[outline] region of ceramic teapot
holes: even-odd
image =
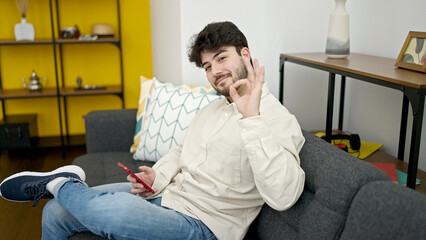
[[[39,78],[34,70],[33,71],[29,80],[29,83],[27,84],[24,78],[21,79],[23,83],[23,87],[31,91],[38,91],[42,90],[43,86],[42,86],[40,78]],[[45,81],[44,85],[48,84],[47,83],[47,79],[45,76],[44,81]]]

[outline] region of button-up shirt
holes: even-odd
[[[169,152],[153,166],[157,176],[152,187],[159,191],[149,198],[162,197],[162,205],[200,220],[220,239],[243,239],[250,225],[260,211],[262,206],[265,202],[275,210],[284,210],[290,208],[297,200],[303,191],[305,175],[300,166],[299,152],[305,141],[296,118],[270,93],[265,83],[263,87],[260,108],[260,115],[243,119],[234,103],[229,103],[226,99],[215,101],[199,111],[190,124],[183,143]]]

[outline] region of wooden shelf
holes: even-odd
[[[397,169],[405,173],[407,173],[408,169],[408,163],[407,163],[396,158],[392,156],[381,150],[379,150],[374,153],[365,159],[365,161],[370,162],[374,162],[391,163],[395,164],[396,168]],[[417,173],[417,179],[421,180],[421,184],[420,185],[416,185],[416,191],[422,193],[422,194],[426,194],[426,173],[418,168]]]
[[[4,89],[0,90],[0,99],[10,99],[29,98],[50,97],[56,97],[57,93],[56,88],[44,88],[40,91],[30,91],[26,89]]]
[[[73,44],[90,43],[119,43],[121,39],[117,38],[99,38],[95,40],[87,40],[69,39],[56,39],[55,42],[59,44]]]
[[[12,89],[0,90],[0,99],[14,99],[27,98],[50,97],[56,97],[57,95],[56,88],[44,88],[40,91],[31,91],[24,89]],[[107,89],[96,89],[82,90],[78,90],[74,87],[70,87],[60,88],[59,95],[62,96],[76,96],[99,95],[108,95],[110,94],[119,95],[123,93],[121,86],[117,85],[110,85],[105,87]]]
[[[37,39],[33,41],[26,40],[18,41],[17,41],[13,39],[6,39],[4,40],[0,40],[0,45],[24,45],[41,44],[51,44],[53,43],[52,39]]]
[[[118,94],[123,94],[122,87],[118,85],[108,85],[110,86],[106,86],[105,85],[106,89],[98,89],[82,90],[78,90],[77,91],[75,87],[69,87],[61,88],[60,91],[60,96],[80,96],[95,95],[99,95]]]
[[[94,43],[113,43],[115,44],[120,42],[119,38],[110,37],[108,38],[99,38],[95,40],[88,40],[68,39],[55,39],[55,43],[60,44],[73,44]],[[53,40],[51,39],[37,39],[33,41],[26,40],[18,41],[17,41],[13,39],[3,39],[5,40],[0,40],[0,45],[22,45],[43,44],[53,44]]]

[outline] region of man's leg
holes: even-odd
[[[16,174],[3,181],[0,186],[2,197],[12,201],[29,201],[49,197],[55,197],[56,202],[49,203],[46,215],[54,209],[58,207],[57,202],[62,207],[56,215],[51,215],[47,222],[51,222],[60,217],[69,214],[73,217],[69,226],[64,228],[68,230],[74,227],[73,231],[84,229],[105,237],[119,239],[215,239],[214,235],[202,222],[170,209],[160,207],[161,202],[159,198],[152,200],[153,204],[137,196],[124,192],[102,192],[89,188],[80,180],[85,178],[81,168],[71,166],[66,168],[61,168],[49,173],[38,173],[28,172]],[[60,236],[54,236],[46,235],[46,239],[61,239]],[[68,236],[69,230],[62,233],[56,230],[56,234],[64,234]],[[62,178],[67,176],[68,175],[72,178]]]
[[[214,236],[208,228],[200,221],[189,217],[176,211],[158,206],[160,202],[154,200],[154,204],[142,198],[126,192],[99,192],[89,188],[85,184],[78,182],[68,181],[54,188],[53,194],[57,202],[88,230],[98,235],[111,239],[199,239],[214,238]]]
[[[76,219],[54,199],[52,199],[44,206],[42,220],[42,239],[53,239],[62,240],[60,239],[68,240],[70,236],[71,236],[77,232],[87,232],[91,231],[83,225]],[[100,192],[129,192],[132,187],[129,182],[120,183],[108,184],[92,187],[93,190]]]

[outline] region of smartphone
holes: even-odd
[[[131,175],[147,189],[151,192],[154,193],[156,192],[144,182],[138,177],[130,170],[125,166],[122,163],[118,162],[117,165],[122,168],[122,169],[126,171]]]

